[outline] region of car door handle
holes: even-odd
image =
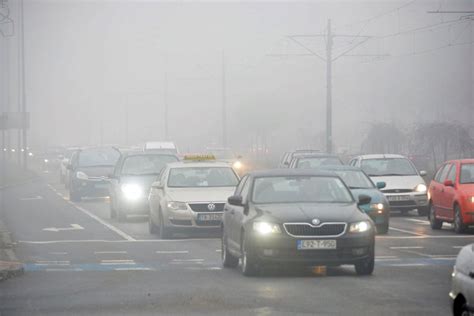
[[[474,279],[474,272],[471,271],[469,274],[469,277],[473,279]]]

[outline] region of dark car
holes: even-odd
[[[117,217],[120,220],[125,220],[128,215],[149,215],[148,196],[152,183],[156,180],[167,163],[179,161],[177,156],[170,154],[147,152],[124,153],[120,158],[115,168],[110,180],[110,214],[111,218]]]
[[[324,167],[323,170],[332,171],[341,177],[341,178],[349,188],[354,196],[358,196],[362,194],[367,195],[371,197],[371,203],[360,205],[361,209],[366,212],[376,225],[378,234],[386,234],[389,229],[390,207],[388,200],[380,190],[384,188],[386,184],[383,182],[378,182],[374,184],[370,178],[366,175],[364,171],[359,168],[350,166],[330,166],[328,167]]]
[[[109,192],[109,183],[108,176],[113,172],[115,165],[120,157],[120,153],[117,149],[109,147],[99,147],[95,148],[88,148],[79,150],[74,153],[68,168],[70,174],[69,179],[69,195],[71,201],[79,201],[84,197],[95,197],[108,196]]]
[[[367,275],[373,273],[374,261],[375,227],[371,219],[358,206],[370,203],[370,197],[361,194],[356,202],[349,189],[338,175],[332,172],[309,170],[279,169],[268,171],[252,172],[242,178],[233,196],[229,198],[224,210],[222,242],[222,258],[224,267],[237,267],[240,257],[242,262],[241,266],[243,275],[255,275],[268,264],[289,264],[310,266],[319,265],[337,266],[344,264],[354,264],[359,275]]]

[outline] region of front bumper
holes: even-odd
[[[165,218],[164,221],[165,226],[180,229],[205,230],[209,230],[220,229],[222,221],[223,212],[195,212],[189,209],[180,211],[167,210],[164,215]],[[207,220],[199,220],[204,215],[211,215],[214,217],[219,217],[219,219]]]
[[[374,255],[374,237],[372,233],[368,234],[360,234],[359,236],[347,234],[334,238],[320,238],[316,237],[304,238],[294,238],[284,234],[277,236],[262,236],[254,233],[246,238],[250,238],[249,247],[249,252],[256,257],[259,262],[270,264],[274,263],[283,264],[320,265],[330,265],[355,264]],[[297,240],[303,239],[335,239],[337,243],[336,249],[326,250],[297,250]]]
[[[419,193],[412,192],[408,193],[384,193],[389,203],[391,210],[411,210],[426,207],[428,207],[428,200],[427,193]]]

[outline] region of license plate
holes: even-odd
[[[222,214],[198,214],[198,221],[218,221],[222,220]]]
[[[390,201],[407,201],[411,199],[412,198],[408,195],[402,195],[398,196],[387,196],[387,199]]]
[[[297,243],[297,249],[299,250],[320,249],[335,249],[337,248],[337,244],[336,240],[298,240]]]

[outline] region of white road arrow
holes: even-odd
[[[83,227],[77,224],[70,224],[71,227],[61,228],[57,228],[53,227],[49,228],[44,228],[43,231],[57,232],[64,231],[82,230],[84,229]]]

